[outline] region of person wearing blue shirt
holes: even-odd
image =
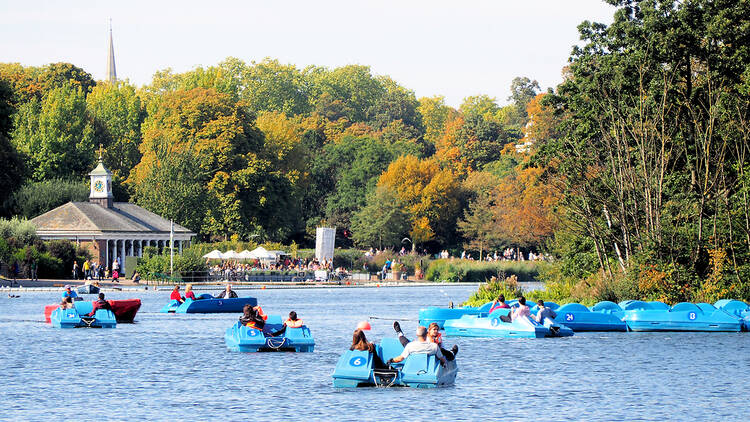
[[[72,290],[70,285],[65,285],[65,289],[62,294],[62,298],[64,299],[68,297],[75,298],[79,297],[78,296],[76,292]]]

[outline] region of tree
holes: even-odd
[[[331,70],[323,68],[309,68],[305,70],[306,79],[309,80],[312,103],[316,110],[326,102],[330,105],[338,103],[348,120],[354,122],[363,122],[367,120],[367,110],[374,106],[380,97],[387,93],[383,83],[371,74],[369,66],[349,65]]]
[[[380,81],[385,88],[385,93],[382,94],[367,111],[368,120],[371,126],[376,129],[381,129],[397,121],[401,121],[402,124],[415,130],[418,137],[423,131],[423,125],[421,120],[421,116],[417,111],[418,103],[413,91],[408,90],[400,86],[394,81],[387,77],[379,77]]]
[[[195,88],[189,91],[177,91],[166,94],[150,105],[149,114],[143,125],[142,159],[132,172],[128,180],[133,190],[136,202],[145,204],[152,195],[170,196],[178,199],[183,191],[201,198],[195,203],[188,201],[191,220],[189,227],[197,230],[205,236],[227,237],[231,234],[243,236],[260,229],[271,236],[282,238],[294,227],[288,216],[277,211],[289,208],[291,190],[288,182],[272,166],[265,154],[263,135],[255,126],[253,117],[227,94],[219,93],[212,89]],[[183,167],[192,166],[186,180],[163,185],[158,184],[160,174],[152,169],[163,168],[162,162],[173,155],[180,158]],[[167,215],[176,214],[181,210],[172,208]],[[180,186],[181,182],[191,186]]]
[[[86,109],[85,93],[82,88],[67,85],[52,89],[41,101],[34,99],[20,106],[14,120],[15,128],[12,134],[12,142],[19,152],[26,156],[31,178],[37,181],[52,178],[61,178],[82,177],[90,171],[93,160],[93,129],[88,120]]]
[[[419,105],[417,109],[421,116],[422,121],[425,128],[425,134],[423,138],[434,145],[442,135],[446,125],[449,121],[456,118],[458,114],[457,111],[446,105],[445,100],[443,96],[436,96],[434,97],[423,97],[419,99]]]
[[[516,112],[509,116],[509,124],[519,129],[525,125],[528,117],[527,110],[527,106],[536,96],[540,90],[540,86],[536,80],[531,80],[527,77],[515,77],[511,83],[511,94],[507,100],[512,101]]]
[[[463,219],[458,221],[458,228],[467,240],[465,247],[472,249],[479,250],[479,259],[482,260],[483,252],[499,242],[499,237],[496,230],[497,224],[494,220],[493,209],[494,203],[490,195],[479,195],[476,200],[470,203],[468,209],[465,211]]]
[[[441,169],[436,161],[429,159],[421,160],[412,156],[402,156],[390,164],[387,170],[379,177],[378,186],[386,187],[394,192],[405,207],[410,218],[411,226],[410,238],[415,243],[422,243],[432,240],[447,242],[453,241],[455,237],[455,231],[454,224],[461,209],[461,204],[463,193],[457,180],[451,171]]]
[[[103,144],[106,150],[104,157],[105,166],[112,171],[115,179],[126,180],[131,170],[140,160],[140,153],[138,149],[142,139],[141,130],[141,125],[146,116],[145,107],[132,85],[120,82],[116,84],[101,84],[95,87],[87,97],[87,105],[88,111],[94,123],[94,141],[96,145]]]
[[[355,243],[361,247],[376,246],[380,249],[399,245],[403,236],[409,229],[408,215],[403,210],[403,206],[392,191],[384,187],[378,187],[368,195],[367,204],[352,217],[352,236]]]
[[[12,126],[11,114],[13,110],[11,105],[12,97],[12,92],[9,86],[4,80],[0,79],[0,159],[3,169],[0,173],[0,186],[4,187],[0,192],[0,215],[4,215],[7,208],[4,204],[10,196],[21,184],[23,179],[24,171],[23,163],[16,150],[7,137],[11,130]]]

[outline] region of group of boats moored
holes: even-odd
[[[508,338],[523,337],[557,337],[571,335],[575,332],[592,331],[684,331],[729,332],[750,331],[750,306],[742,301],[724,299],[713,304],[683,302],[672,306],[656,301],[648,302],[636,300],[629,300],[617,303],[607,301],[599,302],[590,308],[578,303],[569,303],[561,306],[553,302],[546,302],[545,306],[555,311],[556,317],[540,323],[531,318],[524,317],[510,322],[501,319],[499,315],[507,314],[509,309],[501,309],[489,312],[492,302],[477,307],[441,308],[436,306],[419,310],[419,321],[422,326],[433,322],[438,323],[445,331],[447,336],[490,337]],[[532,315],[536,314],[539,307],[535,306],[530,309]],[[508,301],[511,307],[516,305],[515,301]]]

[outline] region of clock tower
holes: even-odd
[[[91,179],[89,202],[98,204],[106,208],[112,208],[113,204],[113,200],[111,174],[104,166],[102,161],[101,146],[100,149],[99,161],[97,166],[89,175]]]

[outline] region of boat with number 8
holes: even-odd
[[[631,331],[697,331],[720,332],[736,332],[741,331],[742,325],[740,319],[722,309],[718,309],[709,303],[700,303],[696,304],[687,302],[679,303],[668,309],[663,309],[660,305],[656,310],[652,304],[638,301],[632,301],[623,308],[623,319]]]

